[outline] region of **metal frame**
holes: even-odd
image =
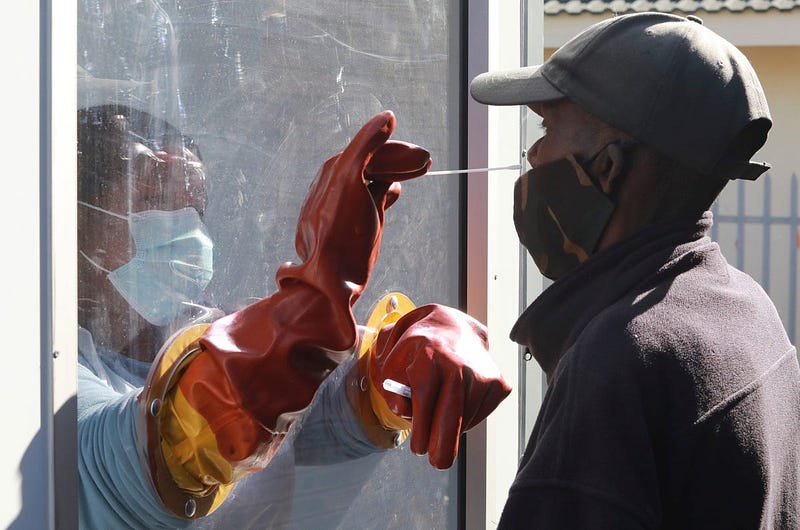
[[[519,305],[508,301],[527,296],[536,283],[535,278],[523,280],[524,267],[520,259],[520,248],[512,220],[513,188],[517,173],[499,172],[491,174],[471,174],[467,181],[467,240],[466,249],[467,311],[489,327],[490,352],[504,375],[516,389],[483,424],[467,433],[464,526],[468,529],[494,528],[498,521],[517,468],[522,436],[514,436],[523,424],[520,420],[529,408],[538,409],[540,398],[531,403],[524,389],[518,347],[508,337],[508,332],[519,313]],[[519,67],[523,59],[531,55],[526,45],[521,45],[524,25],[532,35],[542,35],[542,1],[474,0],[468,3],[466,83],[479,73],[489,70]],[[520,162],[522,150],[522,115],[519,107],[488,107],[469,101],[467,105],[467,167],[492,167]],[[533,44],[540,59],[542,48],[539,37]]]
[[[14,50],[6,57],[6,70],[10,74],[2,87],[6,110],[2,141],[7,153],[3,170],[7,177],[1,222],[4,243],[13,251],[3,261],[1,289],[6,307],[1,321],[5,347],[13,369],[7,374],[2,393],[9,414],[5,420],[11,431],[7,436],[4,457],[11,479],[4,482],[0,526],[12,528],[73,528],[77,526],[77,504],[66,499],[76,491],[77,477],[75,442],[75,379],[77,340],[75,309],[76,305],[75,228],[75,151],[74,147],[76,8],[74,0],[9,3],[4,14],[18,24],[3,34],[5,49]]]
[[[76,111],[74,62],[76,41],[76,5],[75,0],[41,1],[42,41],[40,85],[43,89],[41,131],[42,192],[37,211],[42,227],[41,255],[49,259],[41,269],[40,284],[42,288],[41,343],[43,418],[54,418],[54,428],[47,427],[48,470],[45,478],[49,483],[39,491],[47,491],[47,527],[72,528],[77,522],[76,479],[75,371],[77,359],[75,182],[74,117]],[[466,308],[470,313],[490,325],[492,353],[504,374],[516,387],[520,371],[517,347],[507,339],[508,328],[517,316],[518,305],[508,303],[509,293],[521,293],[519,248],[510,218],[513,176],[499,173],[490,176],[478,174],[467,176],[466,215]],[[496,525],[516,468],[520,439],[509,435],[519,428],[520,405],[517,394],[505,401],[489,420],[468,434],[466,450],[465,528],[487,528]],[[524,20],[530,35],[541,35],[541,0],[522,5],[518,2],[475,0],[465,3],[466,61],[464,83],[482,71],[520,65],[520,27]],[[488,108],[470,101],[466,105],[466,167],[487,167],[518,162],[521,151],[520,115],[518,108]],[[33,49],[20,44],[16,35],[14,49]],[[537,404],[524,402],[526,408]],[[542,48],[538,41],[533,50]]]
[[[41,256],[40,209],[39,87],[40,7],[38,2],[9,3],[4,13],[8,20],[24,21],[16,27],[26,28],[26,32],[5,31],[0,38],[4,49],[15,51],[6,55],[5,69],[8,74],[3,85],[3,95],[6,106],[0,140],[8,156],[4,157],[4,204],[0,212],[3,242],[8,250],[1,266],[0,285],[4,306],[0,327],[4,340],[5,360],[12,363],[0,391],[4,406],[4,422],[10,431],[4,441],[3,469],[6,473],[0,491],[4,502],[0,504],[0,526],[13,528],[42,527],[48,523],[48,511],[32,504],[31,492],[47,491],[47,479],[51,469],[49,436],[51,431],[46,403],[46,378],[40,367],[42,356],[40,317],[41,309]]]
[[[52,214],[51,220],[52,284],[52,343],[47,353],[52,360],[53,386],[54,442],[55,528],[77,528],[78,512],[77,423],[77,328],[77,156],[75,148],[77,141],[76,121],[77,95],[75,58],[77,54],[77,0],[46,0],[50,3],[52,44],[49,82],[50,98],[51,155],[50,182]]]

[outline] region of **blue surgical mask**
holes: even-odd
[[[211,280],[213,273],[213,243],[197,211],[190,207],[172,211],[150,210],[122,215],[79,201],[79,204],[128,221],[136,252],[132,259],[124,265],[112,271],[100,266],[81,251],[80,254],[96,267],[108,273],[109,280],[122,297],[146,320],[155,326],[165,326],[182,313],[188,304],[196,303]]]

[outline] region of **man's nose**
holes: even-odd
[[[527,150],[526,154],[526,158],[528,162],[531,167],[535,167],[535,162],[538,152],[539,145],[542,140],[543,139],[539,139]]]

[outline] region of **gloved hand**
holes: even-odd
[[[472,317],[455,309],[441,305],[431,304],[411,310],[394,323],[386,325],[380,330],[367,360],[359,364],[367,367],[373,410],[386,429],[403,429],[403,419],[411,419],[411,451],[417,454],[428,454],[430,463],[436,468],[445,469],[452,465],[457,454],[460,435],[484,420],[512,390],[504,379],[488,354],[488,341],[486,328]],[[410,399],[384,389],[383,383],[388,378],[411,388]],[[375,401],[382,398],[383,403]]]
[[[154,388],[167,388],[159,421],[148,422],[148,459],[162,499],[170,497],[168,480],[164,481],[164,466],[181,492],[192,491],[196,497],[207,496],[217,485],[230,483],[266,466],[295,416],[309,404],[320,383],[354,347],[357,327],[350,307],[364,290],[379,250],[385,210],[400,196],[400,181],[423,175],[431,164],[428,151],[416,146],[388,140],[396,126],[394,115],[387,110],[372,118],[357,134],[343,152],[327,160],[311,186],[299,216],[295,242],[300,264],[285,263],[277,272],[278,289],[274,294],[212,324],[194,344],[195,353],[169,382],[148,381],[143,402],[150,404]],[[168,374],[162,367],[154,372]],[[165,462],[157,461],[162,452]]]

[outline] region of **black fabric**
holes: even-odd
[[[800,372],[796,351],[788,339],[772,302],[755,281],[727,264],[718,247],[705,235],[713,220],[709,212],[700,219],[676,219],[653,226],[596,255],[550,287],[528,307],[512,330],[512,339],[528,347],[547,374],[549,386],[498,528],[656,528],[697,529],[800,528]]]

